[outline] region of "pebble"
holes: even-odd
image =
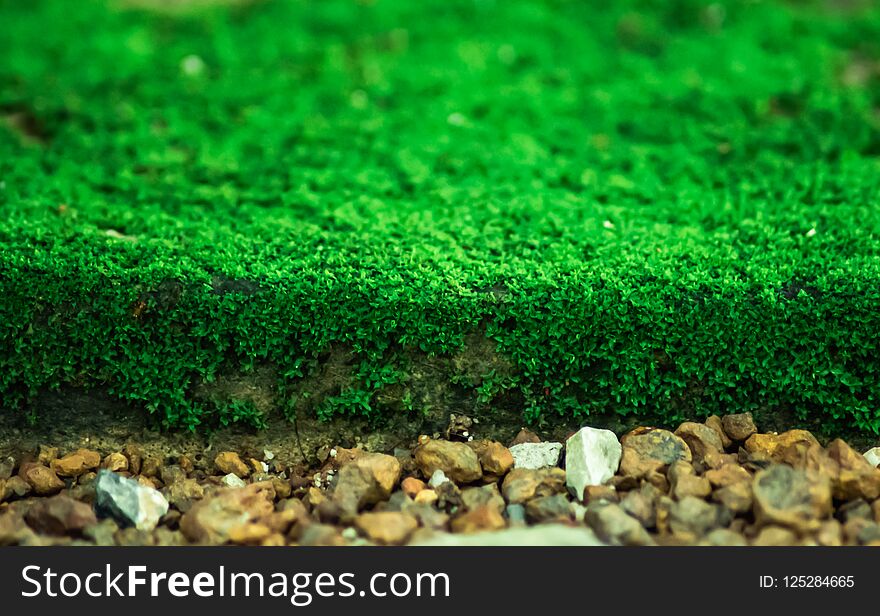
[[[675,432],[675,435],[685,441],[690,449],[695,461],[702,461],[707,454],[723,452],[724,448],[721,438],[716,431],[707,425],[694,422],[683,422]]]
[[[560,493],[566,491],[565,472],[561,469],[556,467],[535,470],[529,469],[514,469],[508,473],[502,484],[502,493],[506,501],[510,504],[524,503],[533,498]]]
[[[414,499],[418,493],[426,489],[427,485],[422,481],[414,477],[406,477],[401,483],[401,488],[405,494]]]
[[[658,472],[670,464],[678,460],[691,461],[692,457],[690,449],[685,441],[668,430],[647,428],[638,428],[623,436],[621,440],[622,448],[621,472],[626,475],[642,477],[654,472]]]
[[[810,432],[798,429],[784,432],[780,434],[771,433],[767,434],[756,433],[749,437],[745,442],[743,446],[746,451],[752,454],[757,454],[773,462],[795,466],[803,466],[806,454],[810,449],[822,447]]]
[[[79,535],[87,527],[96,523],[97,519],[91,506],[63,495],[58,495],[52,497],[38,500],[30,507],[25,515],[25,519],[28,525],[39,533],[61,536],[70,534]]]
[[[482,469],[476,453],[465,443],[437,440],[433,439],[416,448],[414,459],[416,465],[425,477],[431,477],[436,470],[442,470],[449,479],[458,484],[465,484],[479,480],[482,476]]]
[[[610,480],[618,470],[622,453],[622,448],[615,434],[608,430],[584,427],[567,440],[565,460],[566,472],[566,484],[570,491],[581,501],[584,497],[584,488],[589,485],[601,485]]]
[[[241,527],[253,523],[261,522],[261,518],[270,517],[274,512],[274,490],[269,482],[253,483],[243,488],[228,488],[218,491],[213,495],[195,503],[192,508],[180,518],[180,529],[188,540],[197,543],[223,544],[235,538],[241,538],[244,531]]]
[[[22,465],[19,472],[20,477],[29,484],[35,493],[42,496],[52,495],[58,493],[65,487],[65,483],[61,480],[53,469],[38,463],[28,463]]]
[[[100,465],[102,460],[100,456],[97,452],[85,449],[80,449],[72,453],[52,461],[51,466],[58,476],[63,477],[77,477],[88,471],[96,470]]]
[[[514,468],[523,469],[535,470],[548,467],[553,467],[558,464],[563,447],[562,443],[554,442],[525,442],[520,444],[514,445],[509,450],[514,460]]]
[[[700,539],[714,529],[728,525],[730,521],[730,514],[722,507],[692,496],[687,496],[668,506],[668,528],[671,533],[680,539],[691,542],[695,542]]]
[[[223,474],[233,474],[242,479],[250,476],[250,469],[237,453],[228,451],[218,453],[214,460],[215,467]]]
[[[228,473],[222,478],[222,482],[225,486],[235,488],[239,488],[247,486],[246,482],[233,473]]]
[[[803,533],[818,529],[823,519],[830,516],[832,505],[831,489],[828,479],[820,475],[780,464],[775,464],[755,474],[752,486],[756,522],[759,526],[772,525],[784,526]]]
[[[428,484],[431,488],[437,488],[444,484],[448,482],[449,480],[443,470],[437,469],[431,474]]]
[[[375,504],[389,497],[399,481],[401,470],[400,462],[393,456],[376,453],[369,453],[361,456],[340,468],[336,485],[333,494],[333,500],[346,514],[352,515],[365,506]]]
[[[478,441],[471,441],[467,444],[477,455],[484,475],[503,476],[514,466],[515,460],[510,450],[497,441],[483,440]]]
[[[454,518],[451,522],[451,530],[455,533],[476,533],[482,531],[497,530],[505,528],[507,524],[500,511],[495,507],[488,505],[483,505],[466,512]]]
[[[121,453],[112,453],[105,457],[101,464],[101,468],[114,472],[129,471],[129,460]]]
[[[757,432],[757,427],[756,427],[751,413],[747,412],[745,413],[725,415],[721,419],[722,427],[727,436],[733,441],[744,441]]]
[[[122,526],[132,526],[141,531],[152,531],[160,520],[168,511],[169,503],[159,491],[143,486],[136,481],[102,469],[95,480],[95,510],[101,517],[111,517]]]
[[[585,521],[603,541],[613,545],[625,545],[629,546],[642,545],[651,545],[655,543],[646,530],[638,520],[627,514],[625,510],[615,503],[596,503],[588,506],[585,513]]]
[[[23,498],[29,495],[33,490],[30,484],[20,477],[18,476],[13,476],[6,480],[5,485],[5,490],[3,496],[7,499],[12,497]],[[5,499],[0,499],[1,501]]]
[[[571,519],[571,508],[568,498],[562,494],[555,494],[553,495],[540,497],[529,500],[525,505],[527,520],[532,523],[559,522],[567,521]]]
[[[405,513],[395,512],[370,512],[358,515],[354,521],[355,526],[365,537],[374,542],[386,545],[398,545],[404,543],[418,527],[418,522],[414,517]]]
[[[723,424],[721,418],[715,415],[712,415],[707,418],[704,423],[714,431],[719,436],[722,446],[722,451],[731,446],[732,441],[723,428]]]

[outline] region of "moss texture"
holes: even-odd
[[[618,413],[670,417],[764,409],[876,434],[880,420],[880,10],[857,2],[762,2],[493,0],[188,2],[184,0],[0,0],[0,400],[7,409],[22,408],[39,391],[69,383],[142,403],[171,428],[263,419],[265,396],[203,396],[205,382],[228,394],[243,374],[271,383],[273,405],[292,411],[313,383],[323,392],[310,409],[322,416],[425,412],[426,393],[411,370],[414,358],[444,358],[450,384],[475,391],[484,404],[513,399],[529,418]],[[334,381],[318,378],[342,352]]]

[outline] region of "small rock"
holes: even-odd
[[[499,530],[506,527],[506,522],[500,511],[495,507],[488,505],[484,505],[478,507],[458,516],[452,520],[451,525],[452,532],[457,533],[476,533],[482,531]]]
[[[163,469],[163,466],[160,459],[155,457],[147,457],[142,459],[140,475],[150,478],[159,477]]]
[[[414,477],[406,477],[401,483],[401,488],[405,494],[407,494],[410,498],[414,498],[420,492],[426,489],[427,485],[422,481]]]
[[[37,463],[28,463],[21,466],[19,473],[20,477],[26,481],[33,489],[36,494],[42,496],[56,494],[65,487],[65,483],[58,477],[55,471],[48,467]]]
[[[39,451],[37,457],[37,462],[50,467],[53,461],[59,457],[59,448],[42,444],[39,447]]]
[[[722,451],[731,446],[732,442],[724,430],[721,418],[715,415],[712,415],[707,418],[704,423],[718,434],[722,444]]]
[[[754,434],[747,439],[742,447],[750,454],[759,454],[773,462],[798,467],[802,467],[809,451],[814,448],[820,448],[819,443],[810,432],[803,430],[791,430],[778,434]]]
[[[827,446],[827,453],[830,459],[837,463],[840,472],[831,476],[832,482],[833,497],[838,500],[848,501],[858,499],[864,499],[870,502],[880,497],[880,469],[872,466],[868,460],[853,449],[841,439],[836,439]]]
[[[38,500],[25,514],[25,519],[29,526],[39,533],[61,536],[72,534],[81,534],[85,528],[97,522],[95,514],[90,506],[66,496],[58,495],[50,498]]]
[[[419,492],[414,499],[414,503],[431,505],[438,501],[439,497],[436,491],[432,489],[426,489]]]
[[[872,467],[876,468],[880,463],[880,447],[875,447],[870,449],[863,454],[864,457]]]
[[[162,481],[166,486],[170,486],[187,479],[187,473],[181,466],[172,464],[162,467],[159,473]]]
[[[744,441],[757,432],[757,428],[754,423],[753,418],[751,413],[747,412],[745,413],[725,415],[721,419],[721,423],[724,431],[729,438],[733,441]]]
[[[444,472],[440,469],[436,469],[431,476],[428,482],[429,486],[436,489],[445,483],[449,482],[449,480]]]
[[[514,469],[507,474],[502,484],[502,493],[506,501],[510,504],[517,504],[524,503],[533,498],[560,493],[566,491],[565,478],[565,471],[556,467],[536,470],[526,469]]]
[[[753,501],[751,482],[745,481],[732,484],[716,490],[712,496],[712,500],[723,505],[732,512],[736,514],[742,514],[748,512],[752,509]]]
[[[105,457],[101,465],[101,468],[114,472],[129,471],[129,460],[121,453],[115,452],[117,453],[112,453]]]
[[[14,496],[18,498],[23,498],[29,495],[33,490],[30,484],[19,476],[13,476],[6,480],[5,485],[5,498],[10,498]],[[0,499],[1,502],[4,499]]]
[[[337,482],[333,495],[333,499],[346,514],[352,515],[365,506],[377,503],[389,497],[399,481],[401,470],[400,462],[395,457],[376,453],[367,453],[340,468]]]
[[[204,489],[196,480],[187,478],[168,485],[163,490],[163,494],[171,506],[175,507],[180,512],[185,513],[190,510],[193,504],[197,501],[202,499],[205,495]],[[139,477],[138,484],[148,488],[153,487],[143,483]]]
[[[529,469],[534,470],[543,468],[556,466],[559,461],[561,452],[563,447],[562,443],[554,442],[541,442],[535,443],[527,442],[512,446],[509,450],[514,460],[514,468]]]
[[[466,488],[461,493],[461,500],[465,507],[470,510],[485,506],[490,506],[501,512],[505,509],[505,501],[497,485],[493,483],[485,486]]]
[[[262,523],[262,518],[270,518],[274,511],[275,492],[269,482],[250,484],[243,488],[229,488],[220,490],[210,497],[195,503],[192,507],[180,520],[180,529],[190,542],[221,544],[230,541],[232,536],[240,537],[245,530],[240,528],[252,523]]]
[[[160,520],[168,511],[169,503],[157,490],[142,486],[136,481],[101,469],[95,482],[95,509],[102,517],[111,517],[123,526],[132,526],[142,531],[152,531]]]
[[[578,499],[583,500],[584,488],[589,485],[599,485],[603,484],[612,478],[618,469],[622,453],[622,448],[615,434],[608,430],[583,427],[566,441],[566,485]]]
[[[824,519],[830,515],[832,507],[832,499],[830,485],[826,478],[815,473],[792,468],[786,465],[775,464],[756,474],[752,484],[755,518],[759,526],[774,525],[785,526],[802,533],[816,530]]]
[[[449,515],[444,512],[439,511],[435,508],[427,504],[412,503],[405,508],[405,512],[416,518],[418,522],[423,528],[431,530],[445,530],[449,523]]]
[[[228,451],[219,453],[215,458],[214,463],[215,467],[224,475],[233,474],[243,479],[249,476],[250,470],[246,463],[240,457],[237,453]]]
[[[654,544],[653,540],[639,521],[625,512],[620,506],[610,503],[597,503],[588,506],[585,515],[585,521],[597,534],[602,540],[613,545],[641,546]]]
[[[706,425],[693,422],[683,422],[676,431],[675,434],[684,440],[688,445],[695,461],[702,461],[705,456],[711,452],[719,453],[724,451],[724,447],[721,438],[716,431]]]
[[[638,520],[642,526],[648,529],[655,527],[656,523],[656,513],[655,502],[660,493],[654,487],[649,484],[645,484],[640,490],[635,490],[628,493],[620,503],[621,508],[628,514]]]
[[[726,526],[730,523],[730,513],[717,505],[711,504],[691,495],[669,505],[668,529],[677,537],[694,543],[715,528]]]
[[[667,430],[647,428],[638,428],[623,436],[621,440],[623,451],[620,470],[623,474],[638,477],[644,477],[652,473],[661,472],[667,466],[677,460],[692,461],[692,455],[690,449],[685,441]]]
[[[424,476],[431,477],[436,470],[442,470],[450,480],[459,484],[466,484],[482,478],[482,469],[476,453],[465,443],[434,440],[429,440],[415,450],[415,463]]]
[[[486,440],[472,441],[468,443],[477,455],[484,474],[500,477],[506,474],[513,466],[515,462],[514,458],[510,451],[499,442]]]
[[[396,512],[372,512],[359,514],[355,519],[355,526],[369,539],[374,542],[387,545],[398,545],[405,542],[418,526],[417,520],[408,514]]]
[[[533,432],[526,428],[522,428],[512,441],[509,446],[512,447],[519,444],[526,443],[539,443],[543,440]]]
[[[535,498],[528,501],[525,506],[527,519],[534,524],[548,522],[563,522],[571,519],[571,511],[570,504],[567,497],[562,494],[555,494],[553,495]]]
[[[133,475],[137,475],[141,474],[143,463],[143,455],[140,447],[132,444],[127,444],[123,449],[123,454],[129,459],[129,470]]]
[[[747,482],[751,481],[751,475],[742,467],[737,464],[729,464],[724,465],[717,469],[712,469],[705,472],[704,476],[715,488],[724,487],[741,482]]]
[[[52,462],[52,468],[60,477],[77,477],[88,471],[96,470],[101,465],[101,457],[97,452],[85,449],[80,449],[68,455],[57,459]]]
[[[247,484],[237,475],[233,473],[228,473],[221,480],[224,485],[228,487],[237,488],[245,487]]]
[[[669,466],[668,476],[670,483],[671,494],[675,499],[680,501],[686,497],[696,497],[702,499],[708,497],[712,490],[709,480],[705,477],[697,476],[693,466],[689,463],[682,461],[677,461]]]

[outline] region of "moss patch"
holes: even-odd
[[[196,3],[181,12],[131,10],[103,1],[0,3],[0,172],[0,395],[4,408],[20,408],[41,391],[71,384],[142,404],[170,427],[262,422],[263,405],[325,417],[425,414],[434,406],[475,405],[517,407],[528,419],[652,416],[675,418],[748,410],[791,415],[801,420],[877,433],[880,408],[880,213],[880,11],[870,6],[835,11],[829,3],[725,2],[478,2],[471,0]],[[272,378],[272,400],[231,396],[265,369]],[[215,383],[214,398],[204,396],[203,383]]]

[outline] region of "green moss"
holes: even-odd
[[[327,393],[316,411],[323,416],[420,411],[407,386],[408,354],[453,355],[475,334],[495,342],[506,369],[468,382],[484,402],[515,391],[528,417],[619,413],[678,417],[730,411],[780,409],[829,424],[877,433],[880,422],[880,214],[880,10],[835,7],[832,2],[603,2],[449,0],[198,3],[189,11],[163,12],[98,0],[0,0],[0,331],[0,393],[4,407],[18,407],[39,390],[67,384],[106,388],[120,398],[140,402],[174,428],[233,421],[261,422],[252,402],[214,404],[193,394],[202,382],[271,365],[283,406],[294,384],[313,377],[328,348],[350,348],[349,385]],[[379,402],[392,387],[403,392],[395,410]]]

